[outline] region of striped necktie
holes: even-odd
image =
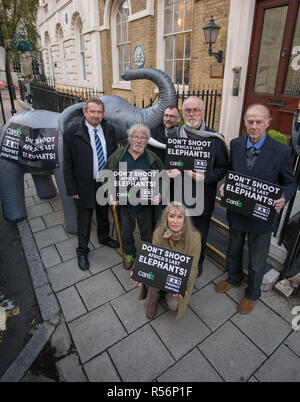
[[[256,161],[258,155],[258,151],[255,146],[251,146],[247,151],[247,164],[249,169],[251,170],[253,167]]]
[[[94,129],[95,139],[96,148],[98,161],[98,168],[99,172],[101,172],[105,164],[105,161],[104,154],[101,142],[97,132],[97,129]]]

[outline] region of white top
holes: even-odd
[[[96,127],[91,126],[86,120],[85,122],[86,126],[87,126],[90,138],[90,142],[93,150],[93,177],[95,180],[98,173],[98,160],[95,141],[95,135],[94,130],[97,129],[97,133],[100,139],[103,150],[105,162],[106,162],[107,158],[107,153],[106,142],[101,124]]]

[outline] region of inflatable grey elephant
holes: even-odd
[[[55,197],[57,191],[51,176],[54,175],[62,203],[67,231],[71,233],[77,233],[76,210],[74,200],[66,195],[63,174],[63,134],[68,125],[83,117],[82,108],[84,103],[78,103],[64,110],[62,114],[41,110],[34,110],[16,115],[10,118],[2,130],[0,137],[0,193],[4,218],[9,221],[16,222],[22,221],[27,217],[25,204],[24,189],[24,173],[31,173],[39,198],[44,199]],[[168,106],[177,102],[176,94],[173,83],[165,73],[159,70],[149,68],[133,70],[129,69],[123,75],[124,80],[146,79],[154,82],[159,87],[159,95],[158,102],[152,107],[141,109],[135,107],[121,97],[110,95],[106,95],[101,98],[105,106],[105,119],[115,126],[118,143],[127,138],[127,128],[136,123],[144,123],[152,130],[161,124],[164,111]],[[159,143],[151,138],[149,144],[161,148],[165,148],[164,144]],[[23,155],[20,155],[21,141]]]

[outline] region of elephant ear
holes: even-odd
[[[60,131],[62,134],[67,131],[76,124],[77,125],[80,120],[82,120],[83,115],[83,111],[82,110],[85,102],[81,102],[73,105],[64,110],[61,114],[58,121],[58,127]]]

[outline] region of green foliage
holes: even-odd
[[[39,0],[0,0],[0,21],[4,42],[4,46],[7,52],[12,53],[17,53],[20,46],[15,46],[19,44],[22,34],[25,38],[25,41],[30,44],[30,50],[36,51],[37,47],[38,35],[36,25],[37,12],[39,4]]]
[[[268,135],[272,138],[282,143],[287,144],[288,140],[287,142],[287,137],[283,134],[275,130],[272,129],[268,131]]]

